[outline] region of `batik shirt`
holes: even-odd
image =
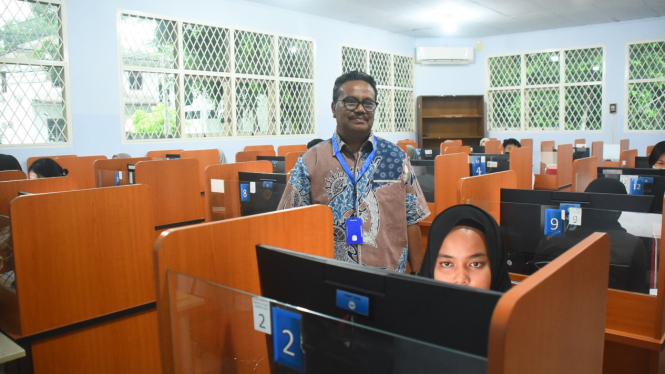
[[[316,204],[328,205],[333,212],[335,259],[405,273],[408,250],[407,226],[416,224],[428,216],[430,212],[421,189],[405,153],[393,143],[370,134],[369,138],[361,147],[356,160],[352,151],[335,132],[335,136],[344,159],[356,178],[364,163],[375,148],[375,156],[368,168],[357,183],[358,216],[362,219],[363,244],[355,245],[347,244],[346,233],[346,219],[353,216],[355,192],[353,183],[340,164],[336,156],[330,139],[310,149],[299,158],[292,172],[278,209],[285,209]]]

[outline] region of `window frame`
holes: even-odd
[[[636,44],[646,44],[656,42],[665,42],[665,38],[655,38],[657,39],[652,39],[633,41],[626,42],[624,52],[624,58],[625,68],[624,75],[625,79],[624,86],[625,89],[624,94],[624,99],[625,109],[623,117],[623,131],[627,133],[649,134],[650,133],[663,133],[665,130],[665,124],[662,130],[650,130],[630,129],[629,121],[630,89],[630,83],[637,83],[660,82],[665,82],[665,78],[654,78],[630,80],[630,46]]]
[[[316,42],[314,38],[288,34],[276,33],[248,28],[243,28],[222,24],[160,14],[122,9],[118,9],[116,13],[116,27],[118,27],[118,58],[120,109],[120,128],[122,143],[127,144],[213,140],[253,139],[278,137],[283,139],[290,138],[299,138],[316,135],[318,130],[318,120],[316,100]],[[181,128],[180,137],[149,139],[128,139],[125,127],[125,102],[123,73],[132,71],[143,73],[172,73],[177,75],[176,85],[183,89],[176,89],[178,93],[175,102],[176,114],[181,124],[185,124],[186,117],[185,100],[185,82],[186,76],[194,76],[212,78],[225,78],[229,80],[230,88],[230,117],[232,125],[230,136],[219,136],[209,135],[196,137],[186,136]],[[128,65],[124,65],[119,25],[123,15],[157,19],[174,22],[177,30],[176,39],[178,53],[175,68],[158,68]],[[276,99],[275,107],[275,134],[239,135],[239,126],[236,107],[237,103],[236,84],[239,79],[262,80],[268,80],[273,82]],[[184,65],[183,40],[182,26],[187,23],[207,27],[220,28],[228,30],[229,58],[229,72],[222,72],[186,69]],[[280,82],[289,82],[312,83],[312,115],[313,121],[311,134],[281,134]],[[269,35],[273,37],[272,46],[275,59],[272,76],[252,74],[236,73],[235,64],[235,36],[237,31],[248,32]],[[308,41],[312,43],[311,57],[312,61],[312,78],[279,77],[279,37]],[[145,74],[143,83],[145,87]]]
[[[541,133],[545,132],[554,133],[581,133],[585,132],[598,133],[604,132],[606,128],[604,114],[607,92],[606,88],[607,54],[605,43],[579,47],[563,48],[555,48],[523,51],[515,53],[507,53],[488,55],[485,60],[485,97],[487,108],[486,132],[500,132]],[[600,85],[602,90],[600,107],[601,111],[601,124],[599,129],[565,129],[566,101],[565,91],[567,87],[593,86]],[[537,89],[557,88],[559,93],[559,126],[555,128],[527,128],[526,91]],[[565,77],[566,60],[565,56],[567,51],[602,48],[602,80],[597,82],[583,82],[567,83]],[[489,101],[490,91],[516,91],[520,91],[520,126],[508,129],[490,128],[489,118],[490,114]],[[543,53],[559,53],[559,83],[553,84],[543,84],[531,85],[527,84],[526,55]],[[509,56],[520,56],[520,84],[517,86],[491,87],[490,58]]]

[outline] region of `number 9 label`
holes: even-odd
[[[547,209],[546,212],[545,217],[544,234],[547,236],[556,236],[563,237],[564,233],[563,229],[564,217],[562,212],[565,212],[565,210],[557,209]]]
[[[273,345],[275,362],[301,372],[304,372],[304,362],[303,353],[301,349],[301,315],[297,313],[274,307],[272,309]]]

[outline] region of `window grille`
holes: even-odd
[[[123,131],[126,140],[171,139],[213,137],[270,136],[315,134],[314,76],[314,41],[306,39],[197,23],[168,18],[121,11],[118,18],[123,82]]]
[[[342,72],[344,73],[355,70],[366,72],[374,77],[377,83],[377,100],[379,104],[375,112],[373,129],[377,132],[404,132],[415,131],[415,107],[414,84],[414,60],[412,56],[402,56],[378,51],[342,46]]]
[[[665,130],[665,40],[658,41],[634,43],[628,44],[628,76],[627,85],[628,95],[626,128],[630,131],[660,131]]]
[[[0,25],[0,74],[2,78],[2,88],[0,98],[0,122],[8,126],[0,126],[0,143],[4,145],[57,144],[69,144],[71,117],[69,107],[68,76],[68,62],[65,58],[66,42],[65,26],[63,22],[64,4],[57,1],[38,1],[4,0],[0,6],[2,21]]]
[[[602,130],[602,112],[604,81],[604,47],[594,47],[593,48],[569,49],[489,57],[487,63],[488,72],[487,85],[487,94],[488,130],[493,131],[548,130]]]

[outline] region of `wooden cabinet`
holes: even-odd
[[[461,139],[464,145],[478,145],[484,134],[484,95],[472,95],[464,96],[450,95],[448,96],[419,96],[417,105],[418,123],[418,142],[420,148],[439,148],[440,143],[448,139]]]

